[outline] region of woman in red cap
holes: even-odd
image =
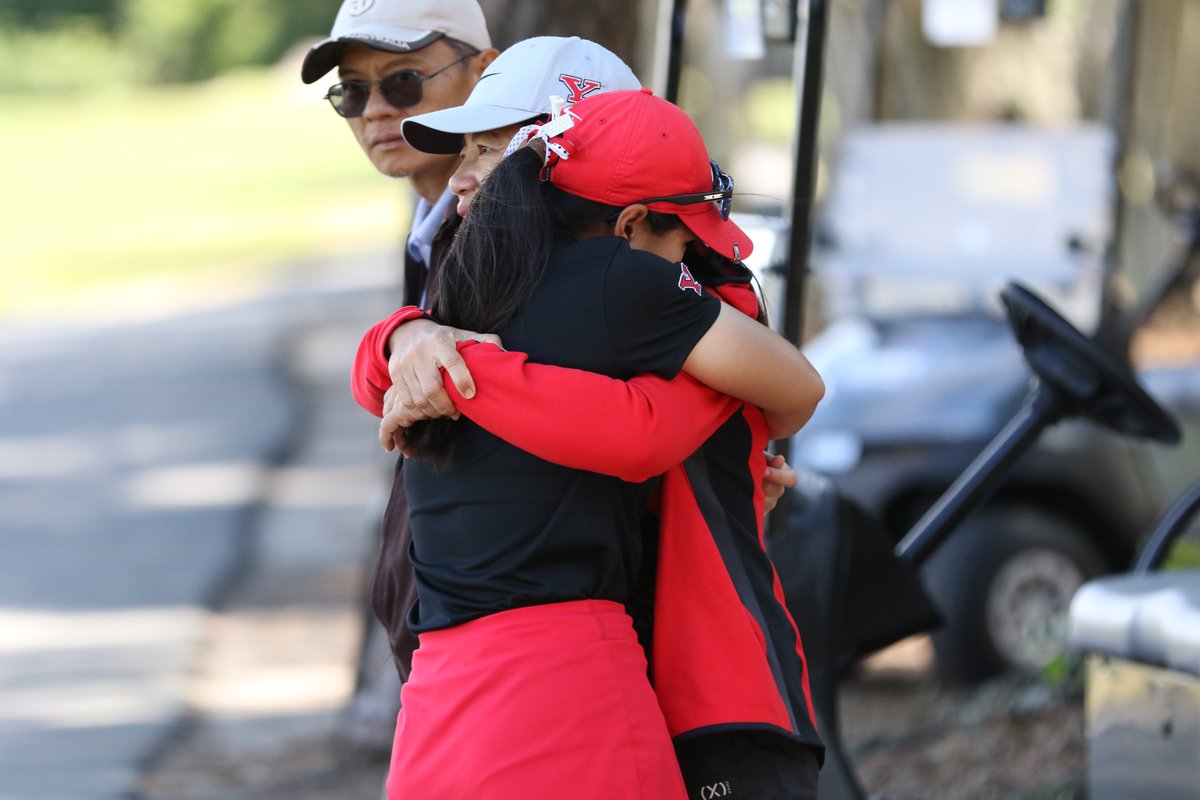
[[[465,420],[414,428],[406,442],[416,457],[406,468],[414,525],[413,556],[420,596],[410,620],[422,638],[398,723],[389,792],[392,797],[686,796],[662,711],[647,681],[645,660],[626,612],[641,559],[640,515],[650,487],[549,464]],[[699,240],[729,264],[750,253],[751,243],[727,217],[730,194],[690,120],[671,104],[638,92],[604,95],[531,132],[540,142],[507,158],[479,194],[435,291],[434,316],[458,327],[494,331],[536,360],[624,378],[641,371],[672,378],[680,369],[728,393],[775,410],[770,419],[748,425],[758,437],[787,435],[805,421],[821,394],[820,380],[790,344],[702,292],[693,274],[679,263],[688,244]],[[777,694],[762,704],[787,705]]]

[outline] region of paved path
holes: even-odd
[[[338,264],[308,264],[294,270],[292,281],[251,299],[153,321],[0,328],[0,800],[103,800],[138,796],[138,774],[180,738],[215,723],[229,736],[270,737],[283,727],[332,724],[350,689],[361,621],[355,607],[374,540],[366,506],[380,489],[387,460],[372,442],[373,422],[349,400],[345,377],[359,333],[394,304],[389,259],[382,255]],[[243,612],[249,597],[253,614],[227,615],[228,599],[239,590]]]

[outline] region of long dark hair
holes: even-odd
[[[538,175],[542,159],[530,148],[523,148],[502,160],[480,187],[430,288],[431,313],[439,322],[456,327],[492,333],[504,326],[532,295],[548,263],[554,236],[552,221],[545,203]]]
[[[540,179],[542,157],[539,147],[524,147],[501,161],[479,188],[447,254],[429,288],[431,314],[438,322],[459,328],[484,332],[498,332],[515,316],[533,294],[547,266],[557,234],[575,238],[619,209],[569,194]],[[406,433],[406,443],[413,455],[439,468],[451,463],[456,427],[453,420],[442,419],[416,423]]]

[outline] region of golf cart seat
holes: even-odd
[[[893,545],[880,523],[850,499],[842,495],[828,476],[800,467],[798,484],[792,491],[789,524],[783,534],[774,529],[768,533],[766,546],[779,575],[784,593],[811,660],[813,670],[829,669],[831,677],[855,660],[913,634],[937,628],[943,621],[914,568],[894,556]]]
[[[837,692],[839,674],[856,659],[912,634],[939,626],[943,617],[926,594],[916,570],[893,554],[893,544],[878,521],[841,493],[827,476],[799,467],[799,484],[791,491],[788,524],[769,528],[766,544],[804,646],[814,706],[827,753],[821,776],[821,797],[855,800],[866,797],[840,741]]]
[[[1069,639],[1074,648],[1092,653],[1182,673],[1200,682],[1200,571],[1115,575],[1091,581],[1080,589],[1071,603],[1069,614]]]
[[[1087,686],[1085,704],[1089,798],[1096,800],[1137,797],[1145,800],[1200,797],[1200,570],[1110,576],[1088,582],[1075,596],[1070,607],[1068,640],[1073,648],[1086,652]]]

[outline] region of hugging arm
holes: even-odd
[[[694,451],[742,404],[682,375],[672,380],[646,375],[623,381],[587,371],[530,363],[524,354],[504,351],[497,346],[499,339],[436,325],[418,308],[408,306],[373,326],[360,343],[352,374],[352,391],[356,400],[371,413],[383,417],[379,438],[389,450],[405,427],[416,421],[464,413],[487,430],[534,455],[564,466],[608,474],[632,481],[645,480],[680,462]],[[449,407],[436,403],[426,380],[420,384],[427,399],[408,402],[404,398],[417,393],[401,383],[423,370],[434,375]],[[460,364],[466,381],[452,372],[451,364]],[[473,375],[487,391],[476,392]],[[453,358],[445,352],[446,341],[453,350]]]
[[[482,338],[498,344],[498,338],[444,328],[428,320],[420,309],[408,306],[375,325],[361,341],[354,367],[351,387],[357,401],[376,416],[384,414],[384,395],[391,391],[380,438],[388,448],[416,420],[458,415],[458,406],[484,428],[537,456],[566,466],[611,474],[630,480],[644,480],[683,460],[741,405],[681,374],[672,381],[644,375],[625,382],[580,370],[528,363],[526,355],[473,345]],[[765,327],[723,304],[715,324],[693,349],[683,368],[694,377],[762,407],[772,438],[790,435],[806,422],[823,393],[823,382],[797,349]],[[417,360],[414,348],[392,348],[401,332],[424,326],[441,335],[440,341],[426,332],[411,339],[439,342],[443,355],[425,359],[425,368],[440,380],[450,409],[397,399],[392,383],[397,372],[415,372],[403,366]],[[474,393],[473,372],[490,388],[482,397]],[[445,355],[447,341],[462,358],[459,362]],[[450,365],[460,364],[457,376]]]
[[[625,381],[590,372],[529,362],[525,354],[504,351],[488,343],[464,342],[458,347],[470,371],[478,380],[478,390],[472,399],[464,398],[448,375],[444,383],[458,409],[478,425],[531,454],[563,466],[611,475],[630,481],[644,481],[683,461],[743,404],[739,401],[721,394],[685,375],[669,380],[644,374]]]
[[[783,438],[796,432],[808,421],[824,393],[824,384],[818,373],[798,349],[785,339],[727,304],[722,304],[717,320],[692,350],[683,366],[684,372],[713,388],[762,408],[772,439]]]

